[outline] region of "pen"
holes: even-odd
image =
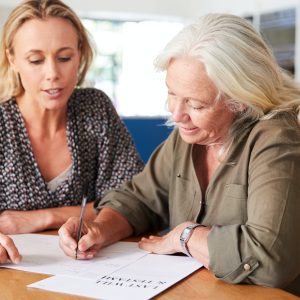
[[[84,216],[85,208],[87,200],[87,197],[86,192],[83,197],[83,199],[81,205],[80,214],[79,225],[77,231],[77,235],[76,240],[77,244],[75,258],[77,261],[78,244],[81,237],[82,228]]]

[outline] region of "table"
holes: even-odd
[[[300,298],[295,296],[280,289],[246,285],[231,285],[216,279],[213,274],[206,269],[202,268],[191,275],[165,291],[156,297],[157,300],[181,300],[188,299],[211,300],[258,300],[295,300]],[[45,278],[49,277],[49,275],[25,272],[16,270],[0,268],[0,300],[72,300],[87,299],[87,298],[56,293],[31,288],[27,288],[27,285]],[[56,234],[55,230],[54,232],[48,232],[45,234]],[[119,299],[122,299],[121,294]]]

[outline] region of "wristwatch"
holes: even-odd
[[[190,257],[192,257],[188,249],[187,244],[195,228],[202,226],[204,226],[197,223],[189,225],[182,231],[182,232],[180,236],[180,242],[182,249],[183,253],[184,253]]]

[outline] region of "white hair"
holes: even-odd
[[[278,66],[271,51],[260,35],[248,21],[240,17],[228,14],[209,14],[202,17],[195,23],[187,26],[170,41],[156,59],[154,65],[159,70],[166,70],[171,59],[187,56],[193,57],[204,64],[208,77],[212,80],[220,93],[225,95],[226,103],[237,115],[230,131],[228,146],[247,127],[260,119],[267,119],[275,117],[278,113],[289,112],[292,117],[297,117],[300,124],[300,90],[292,77]],[[244,110],[236,109],[242,106]]]

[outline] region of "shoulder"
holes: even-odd
[[[77,117],[81,117],[83,121],[87,119],[96,120],[100,120],[108,123],[110,119],[118,118],[116,111],[109,97],[102,91],[95,88],[80,88],[75,90],[74,91],[69,102],[69,108],[70,112],[77,115]]]
[[[290,115],[284,115],[268,120],[261,120],[254,126],[249,135],[245,148],[249,148],[252,158],[256,158],[262,155],[262,157],[266,157],[265,155],[275,158],[281,156],[292,155],[294,160],[295,157],[300,157],[300,129],[298,124],[295,118]]]
[[[6,111],[10,111],[12,107],[15,102],[15,100],[16,99],[12,98],[8,100],[3,102],[0,102],[0,112],[2,113]]]
[[[15,117],[16,113],[15,99],[13,98],[4,102],[0,103],[0,120],[1,126],[9,120],[13,119]]]
[[[291,114],[287,113],[283,113],[274,118],[266,120],[262,120],[257,123],[253,128],[249,136],[249,140],[260,140],[266,142],[280,142],[285,143],[297,141],[299,144],[300,140],[300,127],[295,116]]]
[[[75,89],[70,99],[70,105],[73,106],[77,107],[84,108],[92,110],[96,107],[94,106],[102,107],[106,107],[106,106],[110,107],[112,105],[111,101],[107,95],[102,91],[98,89],[94,88],[77,88],[79,89]]]

